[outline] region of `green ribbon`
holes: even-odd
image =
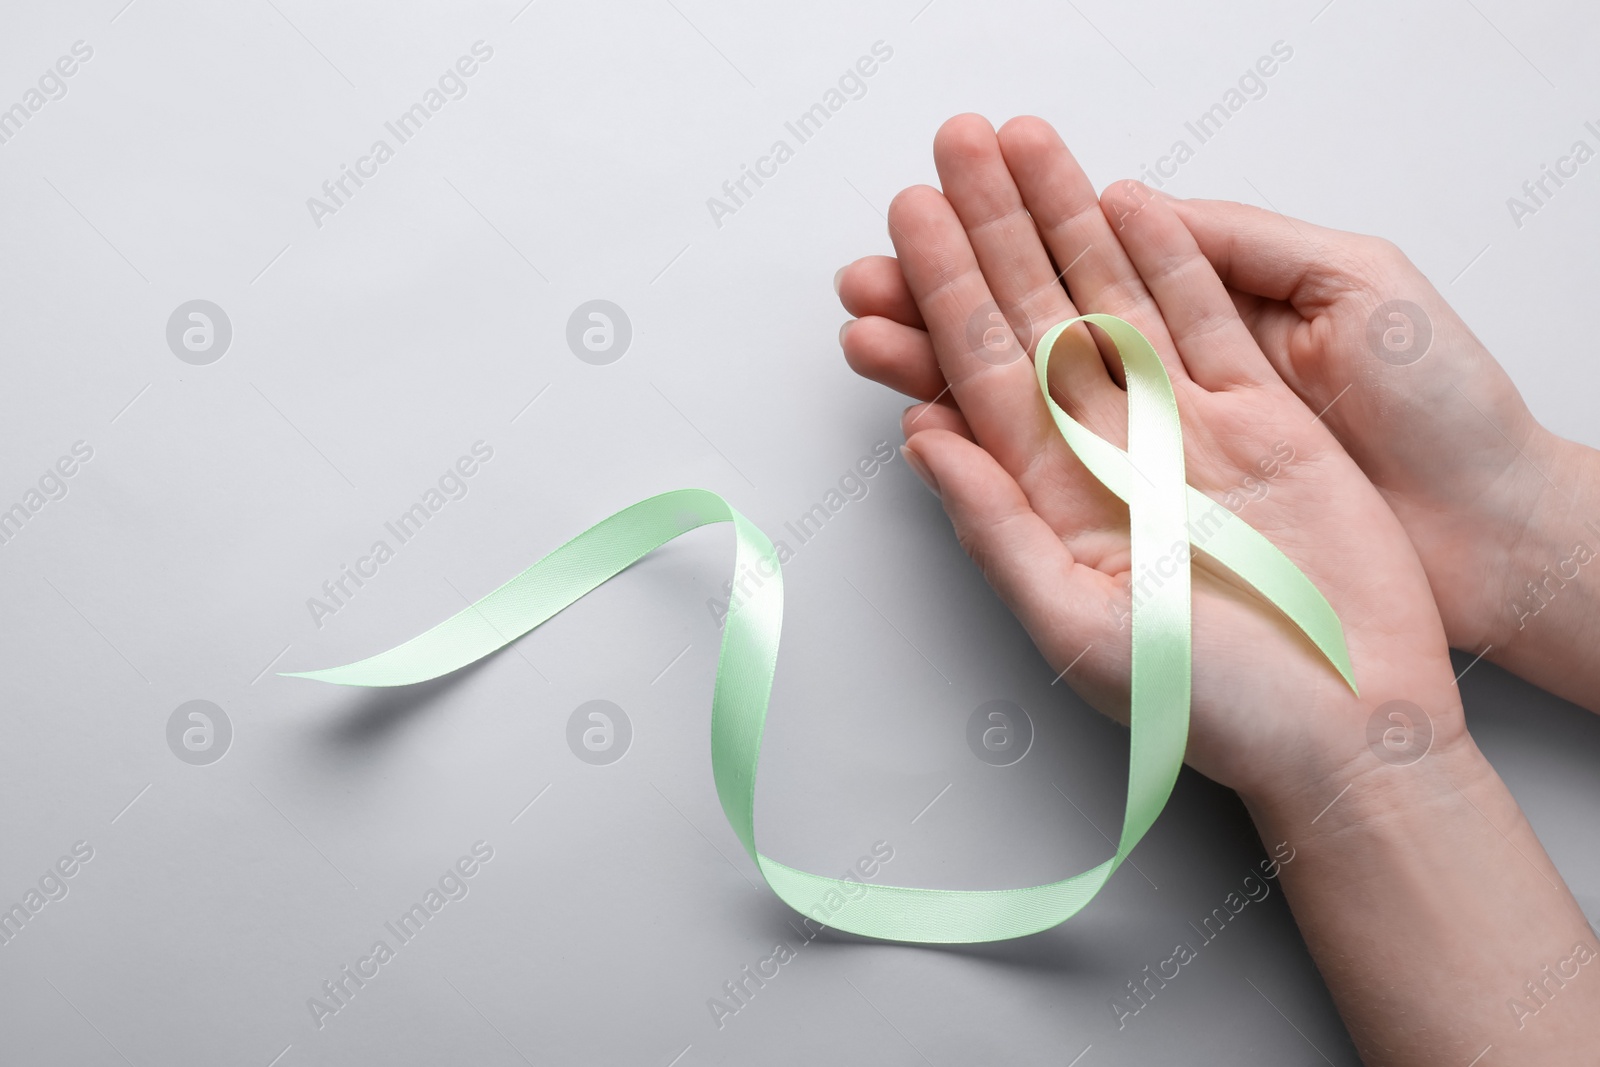
[[[1135,596],[1131,610],[1130,762],[1124,823],[1115,854],[1088,871],[1052,884],[1001,890],[949,890],[870,884],[798,871],[756,850],[753,813],[758,758],[779,648],[783,592],[778,554],[763,532],[715,493],[694,488],[667,492],[632,505],[578,535],[466,609],[395,648],[345,666],[285,675],[353,686],[402,686],[439,677],[489,655],[525,634],[668,541],[706,524],[731,521],[735,534],[735,576],[751,570],[768,578],[730,609],[724,627],[712,702],[711,733],[713,776],[723,811],[736,836],[775,894],[796,910],[835,928],[882,939],[930,943],[972,943],[1012,938],[1051,928],[1077,913],[1103,886],[1158,817],[1179,773],[1187,741],[1190,694],[1191,642],[1189,544],[1205,552],[1284,613],[1354,688],[1341,626],[1331,607],[1301,571],[1246,522],[1186,485],[1181,427],[1173,388],[1156,352],[1136,328],[1115,316],[1095,314],[1060,323],[1042,337],[1034,357],[1039,385],[1056,426],[1090,472],[1129,506],[1132,573],[1141,576],[1177,551],[1183,557],[1148,596]],[[1126,452],[1074,422],[1049,396],[1046,371],[1053,347],[1070,325],[1093,322],[1111,338],[1124,365],[1129,408]],[[1191,529],[1190,513],[1206,516]]]

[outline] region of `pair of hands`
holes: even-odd
[[[1405,699],[1429,715],[1435,746],[1448,748],[1465,735],[1447,647],[1483,647],[1506,604],[1502,541],[1494,532],[1538,477],[1501,438],[1531,444],[1537,428],[1509,380],[1423,277],[1388,243],[1329,231],[1235,204],[1175,201],[1131,181],[1098,195],[1056,132],[1039,119],[1015,119],[999,130],[970,114],[947,122],[934,141],[942,192],[922,185],[901,192],[888,212],[897,257],[865,257],[836,278],[844,306],[857,317],[840,334],[845,356],[858,372],[922,401],[904,414],[908,458],[941,497],[961,542],[1058,671],[1102,712],[1126,715],[1130,584],[1126,507],[1091,476],[1055,432],[1033,379],[1030,345],[1052,324],[1081,313],[1110,312],[1138,326],[1162,356],[1178,397],[1190,484],[1237,509],[1296,563],[1326,596],[1343,622],[1361,695],[1356,698],[1288,623],[1257,600],[1197,569],[1194,590],[1195,675],[1188,763],[1247,798],[1339,783],[1386,766],[1368,751],[1367,722],[1382,703]],[[1116,356],[1080,324],[1052,363],[1052,395],[1070,414],[1109,441],[1126,444],[1126,400]],[[1408,366],[1375,358],[1367,334],[1374,308],[1393,298],[1416,302],[1432,323],[1431,357]]]
[[[1573,960],[1600,957],[1589,926],[1514,800],[1466,733],[1448,647],[1484,654],[1543,686],[1600,712],[1600,592],[1578,577],[1600,525],[1581,521],[1588,500],[1600,501],[1600,453],[1557,439],[1538,425],[1499,366],[1422,275],[1392,245],[1229,203],[1173,200],[1131,181],[1097,194],[1057,134],[1039,119],[1014,119],[997,132],[979,116],[959,116],[939,130],[934,151],[943,190],[913,186],[894,199],[888,219],[897,257],[865,257],[840,271],[835,283],[853,319],[839,335],[847,360],[860,373],[921,401],[903,414],[907,461],[942,499],[961,542],[1058,672],[1098,709],[1124,719],[1128,697],[1131,585],[1127,511],[1074,457],[1048,417],[1029,356],[1047,328],[1082,313],[1112,313],[1139,327],[1163,359],[1178,400],[1190,484],[1237,512],[1306,572],[1342,620],[1359,698],[1287,621],[1256,597],[1196,567],[1193,590],[1194,669],[1188,763],[1241,795],[1265,842],[1293,841],[1297,857],[1279,881],[1364,1061],[1404,1067],[1456,1063],[1592,1063],[1600,981],[1570,977]],[[1105,440],[1126,443],[1127,402],[1115,353],[1082,324],[1059,341],[1049,369],[1052,397]],[[1409,752],[1386,754],[1380,740],[1416,728]],[[1415,705],[1429,721],[1390,720],[1390,700]]]

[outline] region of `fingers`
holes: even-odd
[[[847,363],[856,373],[916,399],[931,401],[948,390],[927,332],[886,318],[873,315],[851,321],[841,330],[840,341]]]
[[[1082,169],[1052,127],[1041,119],[1021,116],[1006,123],[998,133],[1001,150],[1024,203],[1064,277],[1072,301],[1082,313],[1097,312],[1117,315],[1139,326],[1160,353],[1176,383],[1186,377],[1136,269],[1124,251],[1113,225],[1102,212],[1098,195]],[[1109,371],[1120,384],[1123,380],[1120,362],[1109,347],[1102,352]]]
[[[901,421],[902,433],[907,439],[924,430],[944,430],[975,442],[971,429],[954,404],[947,401],[941,401],[934,403],[914,404],[904,410]]]
[[[1191,379],[1206,389],[1217,390],[1264,383],[1277,377],[1242,321],[1221,280],[1167,200],[1135,181],[1124,181],[1108,189],[1102,199],[1105,217],[1121,220],[1120,237],[1123,246],[1156,303]]]
[[[988,286],[1018,341],[1031,352],[1034,343],[1051,325],[1076,315],[1008,170],[994,131],[985,118],[968,114],[951,119],[942,126],[935,137],[934,156],[945,195],[961,221]]]
[[[842,304],[851,315],[859,317],[880,316],[910,327],[925,328],[924,322],[894,256],[867,256],[852,262],[838,272],[838,291]]]
[[[1189,231],[1226,286],[1253,294],[1300,305],[1325,304],[1350,286],[1340,280],[1347,273],[1340,265],[1343,261],[1333,250],[1360,237],[1297,220],[1253,206],[1224,201],[1194,200],[1167,201]]]
[[[1116,590],[1114,580],[1108,575],[1079,564],[1051,527],[1032,508],[1022,488],[983,448],[954,434],[937,430],[916,433],[905,446],[928,468],[960,542],[993,587],[1027,629],[1038,647],[1052,657],[1068,659],[1094,641],[1110,616],[1106,608]]]
[[[965,229],[970,246],[997,305],[996,310],[1028,354],[1048,327],[1078,314],[1061,283],[1009,171],[993,127],[979,115],[962,115],[945,122],[936,135],[934,153],[945,195]],[[1051,387],[1083,411],[1112,407],[1111,397],[1118,392],[1101,361],[1067,357],[1052,363]],[[1093,340],[1084,329],[1063,340],[1064,354],[1073,344],[1092,352]]]
[[[890,227],[902,271],[928,326],[937,360],[956,402],[978,440],[1009,473],[1027,483],[1029,470],[1049,471],[1054,464],[1042,461],[1055,457],[1058,464],[1065,448],[1048,416],[1034,378],[1032,363],[1023,357],[992,361],[980,312],[994,301],[957,215],[942,194],[926,186],[914,186],[897,195],[889,210]],[[1004,324],[994,327],[1002,337],[1001,351],[1020,351]]]

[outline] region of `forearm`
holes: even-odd
[[[1305,785],[1270,798],[1244,798],[1269,851],[1286,841],[1294,858],[1281,866],[1280,879],[1298,924],[1366,1064],[1390,1067],[1476,1063],[1488,1045],[1495,1051],[1484,1063],[1592,1064],[1600,1010],[1600,945],[1513,798],[1464,730],[1410,766],[1391,766],[1365,751],[1349,771],[1306,778],[1326,785]]]
[[[1504,563],[1503,586],[1509,591],[1488,631],[1493,642],[1486,658],[1566,699],[1600,713],[1600,555],[1600,451],[1543,433],[1529,445],[1527,462],[1538,467],[1542,491],[1501,552]]]

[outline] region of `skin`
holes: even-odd
[[[1554,435],[1536,421],[1505,371],[1409,259],[1389,241],[1314,226],[1239,203],[1195,200],[1170,202],[1230,289],[1243,318],[1277,372],[1308,405],[1320,411],[1348,388],[1323,419],[1383,495],[1399,518],[1425,567],[1451,644],[1484,657],[1575,703],[1600,712],[1600,658],[1591,653],[1600,634],[1600,597],[1582,559],[1600,548],[1600,452]],[[1398,367],[1372,357],[1365,330],[1374,306],[1400,298],[1420,307],[1433,336],[1430,350],[1414,363]]]
[[[1590,653],[1600,639],[1600,583],[1585,580],[1588,553],[1600,554],[1600,452],[1557,436],[1537,423],[1508,375],[1434,287],[1396,246],[1380,238],[1341,232],[1231,201],[1176,200],[1157,192],[1183,221],[1224,283],[1254,339],[1282,379],[1323,421],[1380,492],[1400,521],[1424,566],[1450,645],[1492,661],[1574,703],[1600,712],[1600,658]],[[853,266],[848,306],[864,317],[852,324],[845,355],[861,373],[923,400],[941,396],[947,384],[925,335],[913,337],[894,325],[921,326],[896,260],[871,256]],[[1432,342],[1415,363],[1397,364],[1376,358],[1367,328],[1376,308],[1397,299],[1419,306]]]
[[[1293,453],[1241,512],[1321,588],[1343,622],[1361,696],[1354,695],[1305,641],[1256,598],[1194,569],[1194,681],[1188,763],[1241,795],[1268,846],[1287,841],[1296,856],[1280,876],[1297,919],[1363,1057],[1371,1064],[1467,1063],[1492,1044],[1483,1062],[1576,1063],[1576,1041],[1600,1010],[1600,980],[1571,979],[1529,1022],[1507,1007],[1525,982],[1594,939],[1521,813],[1465,731],[1446,636],[1425,570],[1392,507],[1258,345],[1223,282],[1172,205],[1136,183],[1120,183],[1100,198],[1055,132],[1038,119],[1015,119],[998,133],[979,116],[957,116],[937,133],[934,153],[943,191],[916,185],[894,199],[888,222],[897,257],[865,257],[835,279],[854,320],[840,334],[845,356],[858,372],[923,400],[903,416],[908,462],[941,498],[960,541],[1057,671],[1096,708],[1126,721],[1130,583],[1126,508],[1083,468],[1050,423],[1027,354],[1044,328],[1083,312],[1110,312],[1138,326],[1162,357],[1178,397],[1189,483],[1216,497],[1261,481],[1263,457]],[[1125,444],[1126,403],[1116,359],[1081,325],[1055,349],[1051,394],[1071,415],[1110,441]],[[1405,767],[1379,757],[1366,738],[1378,706],[1398,698],[1423,708],[1433,736],[1425,757]]]

